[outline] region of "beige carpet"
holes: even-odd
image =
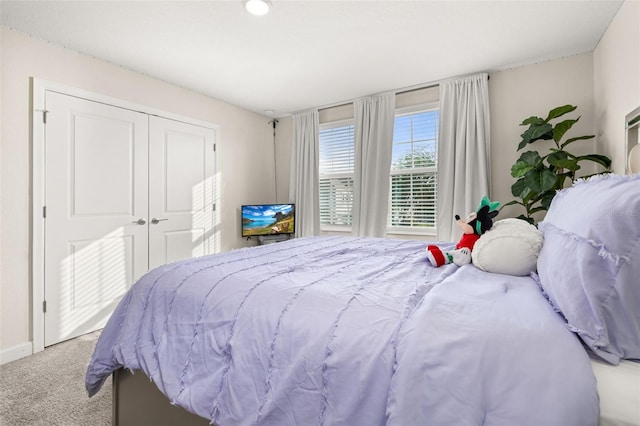
[[[107,381],[101,391],[92,398],[88,398],[84,385],[85,372],[99,333],[95,332],[47,348],[41,352],[0,366],[0,426],[106,426],[111,424],[111,380]]]

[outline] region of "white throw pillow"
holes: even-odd
[[[526,276],[536,269],[537,259],[543,243],[543,235],[536,227],[521,219],[508,218],[495,222],[490,230],[484,233],[475,244],[472,253],[472,261],[475,266],[485,271],[489,272],[519,276]]]

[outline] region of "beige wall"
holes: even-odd
[[[272,202],[275,191],[274,173],[273,160],[273,140],[268,118],[213,99],[122,68],[30,37],[3,27],[1,34],[1,111],[0,238],[0,353],[3,359],[31,346],[31,301],[30,258],[31,230],[30,225],[32,173],[31,162],[30,117],[31,103],[30,78],[35,77],[168,112],[212,123],[219,127],[218,153],[221,177],[221,247],[223,251],[249,244],[240,237],[239,205],[248,202]]]
[[[614,172],[621,174],[625,174],[625,140],[624,117],[636,108],[640,107],[640,1],[627,0],[623,4],[594,51],[594,107],[598,136],[604,154],[610,156],[613,161],[612,167]]]
[[[512,200],[511,187],[515,180],[510,174],[511,167],[520,155],[529,147],[517,152],[517,147],[521,139],[520,135],[527,128],[519,125],[523,120],[531,116],[540,116],[544,118],[550,109],[567,104],[577,105],[578,109],[565,118],[581,116],[580,120],[567,135],[571,136],[592,135],[596,133],[593,106],[593,78],[592,53],[586,53],[548,62],[497,72],[490,74],[489,90],[491,114],[491,198],[505,203]],[[575,142],[567,149],[576,153],[601,153],[596,147],[597,143],[595,139]],[[499,218],[513,217],[525,212],[517,206],[509,206],[501,211]],[[531,149],[541,152],[545,151],[554,144],[541,141],[530,145]],[[589,174],[596,170],[587,170]]]

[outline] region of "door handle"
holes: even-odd
[[[131,222],[134,224],[141,225],[145,225],[146,223],[145,219],[143,218],[139,218],[138,220]]]
[[[167,218],[161,218],[159,219],[154,217],[151,221],[152,224],[157,224],[161,221],[165,221],[169,219]]]

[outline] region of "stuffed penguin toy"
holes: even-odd
[[[459,215],[455,215],[456,223],[462,230],[463,234],[453,251],[443,252],[437,245],[429,245],[427,248],[427,257],[431,264],[436,267],[451,263],[460,266],[471,263],[471,254],[474,244],[480,237],[483,234],[491,228],[493,224],[493,219],[498,213],[497,209],[500,204],[499,202],[490,202],[486,195],[482,200],[476,211],[470,214],[466,219],[462,220]]]

